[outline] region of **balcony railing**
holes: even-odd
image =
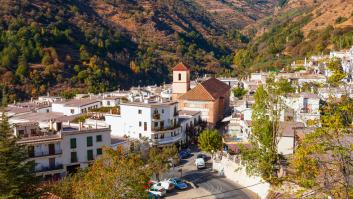
[[[182,138],[182,134],[181,133],[177,135],[176,136],[163,138],[155,139],[153,138],[152,140],[151,138],[152,144],[158,145],[169,144],[174,143],[178,141]]]
[[[30,151],[29,156],[30,158],[43,157],[47,156],[58,155],[62,154],[62,150],[57,150],[53,153],[51,153],[47,151],[44,151],[32,153]]]
[[[39,169],[36,169],[36,172],[44,172],[58,170],[63,169],[63,165],[62,164],[58,164],[54,166],[49,166],[47,167],[43,166]]]
[[[162,131],[167,131],[176,129],[180,127],[180,125],[174,125],[170,127],[153,127],[152,130],[153,131],[157,132]]]
[[[155,113],[152,115],[152,119],[155,120],[159,120],[160,118],[160,114],[159,113]]]

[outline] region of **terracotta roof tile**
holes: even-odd
[[[231,87],[215,78],[211,78],[199,84],[194,88],[186,93],[180,97],[180,99],[189,100],[211,101],[215,100],[227,93]]]
[[[191,69],[189,67],[184,65],[183,63],[181,63],[177,64],[175,67],[174,66],[172,70],[175,71],[187,71]]]

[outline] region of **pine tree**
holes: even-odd
[[[34,187],[35,178],[34,173],[34,161],[26,161],[28,157],[27,156],[28,154],[24,147],[17,144],[17,138],[13,136],[12,130],[4,113],[3,113],[1,118],[0,127],[0,198],[28,198],[33,193]]]

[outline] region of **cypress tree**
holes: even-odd
[[[0,198],[27,198],[31,197],[34,192],[35,175],[34,174],[34,161],[27,161],[28,153],[25,147],[17,144],[18,138],[15,137],[7,119],[7,118],[4,112],[1,117],[0,126]]]

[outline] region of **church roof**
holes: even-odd
[[[194,88],[186,93],[179,98],[183,100],[206,101],[212,101],[217,99],[222,96],[223,96],[229,91],[230,87],[226,84],[215,78],[211,78],[199,84]]]
[[[190,68],[186,66],[182,63],[177,64],[175,67],[174,66],[172,70],[175,71],[186,71],[190,70]]]

